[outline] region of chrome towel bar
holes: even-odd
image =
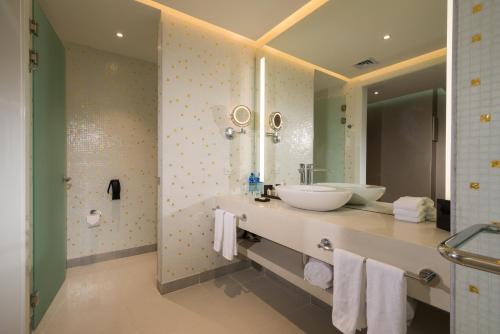
[[[408,272],[405,272],[405,277],[413,279],[419,281],[421,284],[426,285],[431,285],[431,283],[433,283],[435,279],[439,277],[437,273],[430,269],[421,269],[418,275],[413,274]],[[333,252],[334,249],[329,239],[325,238],[323,238],[317,246],[317,247],[327,251]],[[366,258],[365,261],[366,263]]]
[[[500,234],[500,227],[494,224],[475,224],[453,235],[438,245],[438,252],[446,259],[457,264],[495,274],[500,275],[500,259],[473,253],[459,249],[460,245],[461,245],[478,234],[483,232],[496,234]]]
[[[241,221],[247,221],[247,217],[246,214],[243,213],[241,216],[237,215],[235,216]],[[216,207],[212,208],[212,211],[214,211],[221,208],[220,207],[220,206],[217,205]]]

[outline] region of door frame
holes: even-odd
[[[0,144],[0,152],[8,155],[8,163],[5,168],[1,168],[0,179],[5,186],[0,188],[0,217],[3,227],[3,231],[0,235],[0,243],[3,249],[0,259],[0,270],[2,274],[2,285],[0,289],[0,322],[3,328],[12,333],[30,333],[30,314],[29,299],[31,288],[31,162],[31,84],[32,80],[28,63],[31,40],[28,24],[32,8],[30,0],[8,0],[2,4],[2,12],[0,22],[0,30],[7,34],[0,34],[3,44],[11,46],[2,50],[2,61],[0,67],[7,69],[3,72],[2,80],[9,83],[10,87],[7,91],[0,91],[0,96],[9,102],[2,107],[3,120],[0,124],[0,131],[3,135]]]

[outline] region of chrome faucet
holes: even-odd
[[[300,184],[302,185],[306,184],[306,179],[305,172],[306,172],[305,168],[305,164],[301,163],[300,165],[299,163],[299,167],[298,171],[300,176]]]
[[[300,184],[303,185],[312,185],[314,182],[314,172],[326,172],[329,170],[325,169],[314,169],[314,165],[312,164],[306,164],[300,163],[298,171],[300,175]]]
[[[313,168],[313,164],[308,164],[306,165],[305,174],[305,180],[307,185],[309,185],[313,184],[313,174],[314,170]]]
[[[313,182],[313,174],[314,170],[313,168],[313,164],[305,164],[301,163],[298,170],[300,177],[300,184],[303,185],[311,185]]]

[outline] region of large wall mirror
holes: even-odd
[[[449,197],[449,137],[451,121],[448,117],[446,89],[446,0],[384,0],[375,2],[355,0],[351,1],[330,1],[259,50],[257,54],[256,139],[257,167],[266,184],[297,184],[301,181],[297,170],[300,164],[314,164],[314,183],[345,183],[368,184],[384,186],[386,190],[380,201],[391,202],[404,195],[425,196],[435,199]],[[265,133],[269,133],[268,116],[275,112],[281,112],[283,125],[280,131],[280,141],[276,143]],[[424,24],[420,17],[427,17]]]

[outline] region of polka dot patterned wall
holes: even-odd
[[[156,244],[157,169],[157,65],[75,44],[66,44],[67,81],[67,144],[68,174],[72,179],[67,195],[67,253],[69,259],[147,245]],[[106,190],[110,179],[120,178],[122,188],[121,201],[112,201]],[[102,211],[101,225],[94,228],[88,228],[85,218],[92,208]]]
[[[245,181],[253,166],[253,141],[254,133],[251,125],[246,134],[237,136],[231,142],[224,137],[224,127],[233,126],[228,115],[235,105],[244,104],[254,111],[254,83],[255,53],[253,48],[183,21],[163,12],[162,17],[162,45],[160,90],[161,100],[161,122],[160,126],[162,187],[161,192],[161,259],[160,282],[164,283],[203,272],[228,263],[212,250],[213,234],[213,216],[212,209],[215,197],[222,194],[241,193],[245,186]]]

